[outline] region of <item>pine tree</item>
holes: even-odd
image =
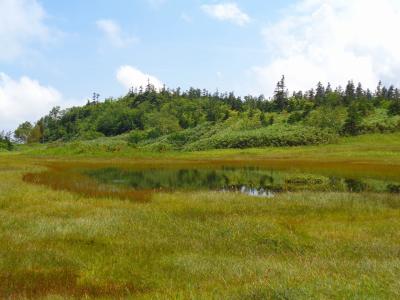
[[[359,132],[359,128],[361,121],[362,121],[361,116],[355,104],[353,104],[348,107],[348,116],[346,120],[343,128],[343,132],[346,134],[353,135],[357,135]]]
[[[277,84],[274,94],[274,99],[276,107],[279,111],[282,111],[286,109],[288,104],[287,89],[286,91],[285,81],[285,77],[283,74],[282,78]]]
[[[390,100],[393,100],[395,97],[395,89],[393,85],[391,85],[387,91],[387,93],[386,98]]]
[[[375,92],[375,97],[378,97],[379,98],[383,96],[382,93],[382,83],[380,80],[379,82]]]
[[[325,94],[329,94],[333,92],[331,87],[331,83],[328,83],[328,84],[325,90]]]
[[[322,105],[325,99],[325,92],[326,92],[324,87],[321,82],[318,82],[316,90],[315,99],[316,106],[317,105]]]
[[[358,83],[356,90],[356,99],[359,100],[363,98],[365,93],[362,87],[361,83]]]
[[[345,90],[344,101],[345,105],[349,105],[352,103],[356,96],[355,92],[355,88],[354,84],[352,80],[349,80]]]

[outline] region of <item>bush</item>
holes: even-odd
[[[10,134],[5,134],[4,132],[0,132],[0,150],[6,150],[10,151],[13,150],[14,147],[12,143],[10,138]]]
[[[305,119],[305,124],[309,126],[316,127],[329,130],[337,133],[341,130],[344,125],[346,116],[346,110],[341,107],[335,108],[324,106],[320,108],[309,113],[306,120]]]
[[[300,112],[296,112],[292,113],[289,117],[287,121],[288,124],[293,124],[299,122],[303,119],[303,114]]]
[[[323,144],[332,142],[337,139],[337,134],[333,134],[326,130],[323,130],[311,127],[295,126],[276,126],[274,127],[264,128],[255,130],[226,132],[204,139],[198,141],[188,145],[183,149],[191,151],[208,149],[235,148],[248,148],[255,147],[278,146],[293,146],[308,145]]]
[[[400,100],[395,100],[397,101],[394,101],[389,105],[388,112],[389,115],[400,115]]]
[[[100,133],[102,132],[92,131],[85,131],[79,134],[79,139],[82,140],[93,140],[99,138],[104,137],[104,134]]]
[[[129,145],[136,145],[142,141],[146,140],[148,137],[148,133],[144,131],[136,130],[135,130],[129,133],[127,140]]]

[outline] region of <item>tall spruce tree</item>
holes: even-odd
[[[281,79],[277,84],[274,94],[274,99],[275,105],[278,111],[282,111],[286,109],[288,105],[288,99],[287,92],[285,84],[285,76],[283,75]]]
[[[360,83],[358,83],[356,90],[356,98],[357,100],[361,100],[364,97],[365,93],[362,87],[362,84]]]
[[[354,82],[351,80],[349,81],[348,82],[345,90],[344,101],[345,105],[350,105],[356,97],[355,88]]]
[[[325,98],[325,94],[326,92],[324,87],[322,83],[320,82],[318,82],[315,95],[315,102],[318,106],[324,103]]]

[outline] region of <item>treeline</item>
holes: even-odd
[[[290,96],[285,84],[285,76],[277,84],[273,97],[268,99],[261,95],[257,97],[250,96],[238,97],[232,93],[223,93],[191,88],[184,92],[179,88],[171,90],[165,87],[158,91],[149,83],[146,87],[135,90],[131,89],[127,95],[118,99],[107,99],[99,103],[97,94],[82,107],[73,107],[65,110],[55,107],[49,113],[34,124],[27,122],[23,123],[15,130],[14,137],[19,141],[25,143],[43,143],[61,140],[66,141],[77,139],[92,139],[104,136],[114,136],[130,132],[130,141],[137,144],[145,140],[153,140],[166,136],[198,128],[207,128],[210,132],[218,124],[219,129],[229,126],[236,122],[253,124],[243,128],[249,130],[269,127],[273,125],[301,127],[305,126],[327,130],[333,133],[344,135],[355,135],[375,130],[363,124],[363,120],[377,110],[384,111],[388,117],[400,115],[400,90],[393,86],[385,87],[380,82],[375,90],[363,89],[362,85],[349,81],[345,87],[332,88],[330,84],[325,86],[320,82],[311,90],[293,92]],[[388,128],[378,122],[375,126],[380,130],[397,130],[396,124]],[[244,129],[235,127],[236,131]]]

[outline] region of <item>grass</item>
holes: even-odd
[[[278,158],[297,159],[320,160],[324,161],[329,160],[341,161],[346,160],[360,161],[365,160],[400,164],[400,132],[395,133],[379,134],[370,134],[353,137],[343,137],[339,139],[337,143],[324,145],[312,146],[282,147],[272,147],[241,149],[223,149],[194,152],[184,152],[164,151],[158,152],[146,151],[129,146],[126,141],[126,137],[102,138],[90,141],[80,141],[65,143],[56,143],[45,145],[23,145],[19,146],[18,150],[14,155],[40,158],[79,159],[129,159],[135,158],[138,159],[185,159],[249,159],[260,158],[264,159],[269,158],[274,159]],[[0,152],[0,157],[10,155],[5,152]]]
[[[21,152],[0,153],[0,298],[21,299],[78,299],[83,298],[116,299],[324,299],[398,299],[400,295],[400,195],[391,194],[314,193],[310,192],[284,193],[272,199],[255,198],[233,193],[199,192],[154,193],[147,202],[125,201],[105,195],[94,197],[56,190],[22,181],[25,174],[43,171],[49,163],[58,164],[80,161],[90,165],[114,161],[122,164],[129,163],[178,164],[196,161],[243,160],[248,159],[285,160],[289,163],[314,160],[326,164],[356,165],[358,170],[371,168],[378,172],[392,172],[394,177],[400,165],[400,134],[341,139],[340,144],[311,147],[205,151],[198,153],[138,153],[131,149],[112,154],[102,151],[77,155],[56,153],[39,146],[40,151],[26,149]]]

